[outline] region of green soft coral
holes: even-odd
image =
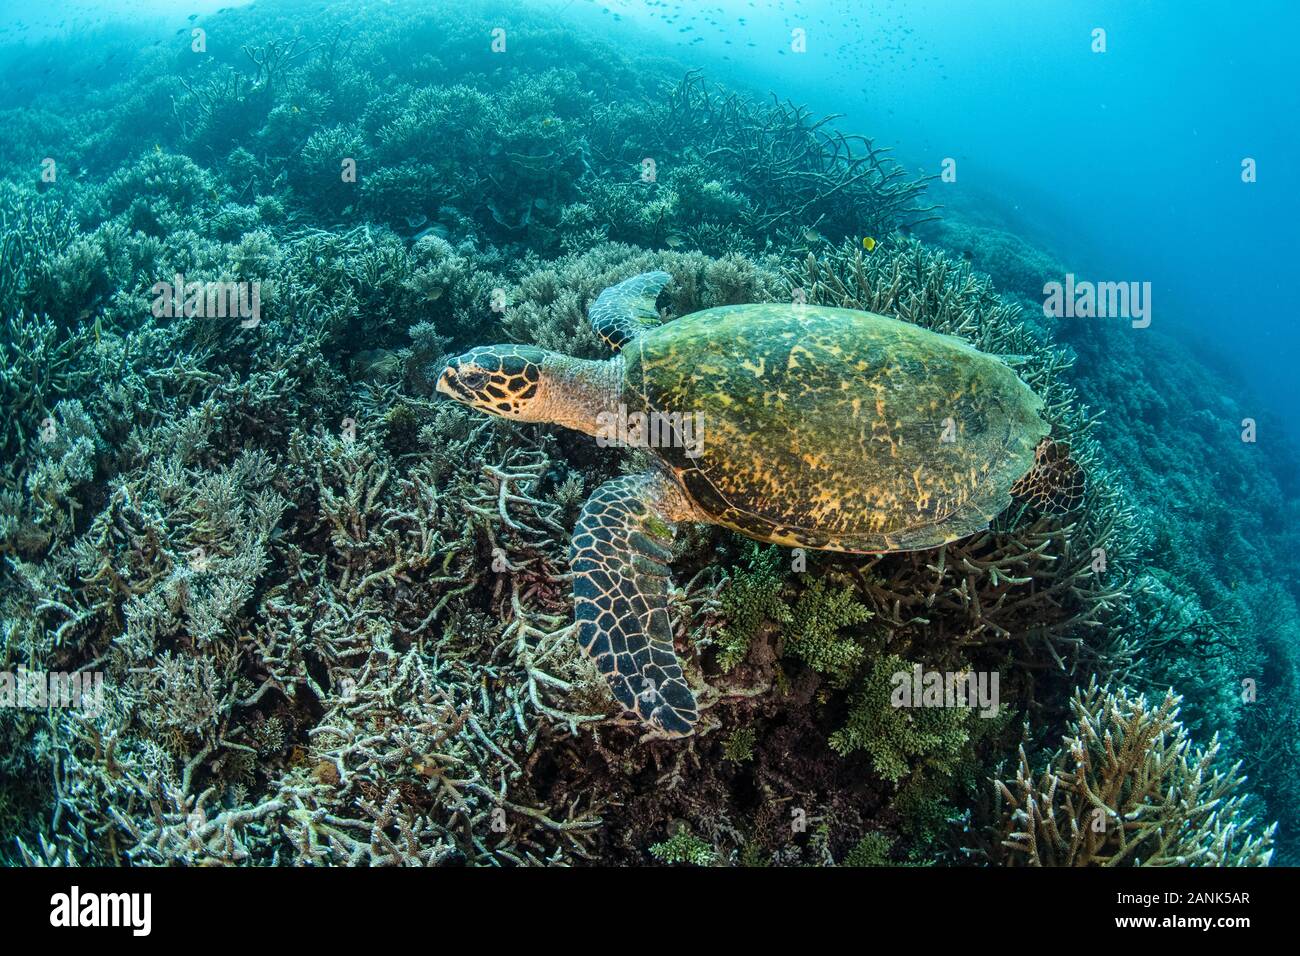
[[[768,620],[784,626],[792,622],[791,612],[781,597],[785,579],[780,569],[781,551],[775,547],[763,548],[747,543],[745,564],[733,570],[729,585],[722,591],[719,601],[726,623],[714,640],[719,649],[718,664],[724,672],[732,670],[745,658],[750,646]]]
[[[894,841],[891,837],[879,832],[873,832],[865,835],[848,851],[840,865],[844,867],[879,867],[893,865],[889,859],[889,853]]]
[[[895,707],[891,699],[896,675],[902,673],[910,676],[913,665],[896,655],[887,655],[874,663],[853,697],[849,717],[845,725],[830,736],[830,746],[842,756],[865,749],[876,772],[885,779],[895,783],[922,766],[943,773],[955,766],[969,738],[969,724],[973,711],[963,707]]]
[[[754,748],[757,741],[757,733],[753,728],[743,727],[734,729],[723,744],[723,754],[726,759],[739,764],[752,760],[754,756]]]
[[[712,866],[716,861],[716,852],[713,846],[691,833],[689,829],[683,825],[666,841],[652,845],[649,852],[660,862],[671,864],[688,864],[698,866]]]
[[[786,639],[785,652],[802,661],[814,670],[827,676],[835,688],[842,688],[848,685],[862,664],[865,654],[865,648],[853,639],[839,636],[840,629],[867,622],[873,616],[872,612],[857,600],[853,587],[831,590],[824,579],[819,579],[802,594],[792,610],[785,632]]]

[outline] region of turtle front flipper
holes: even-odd
[[[586,503],[576,525],[571,552],[575,609],[579,644],[605,677],[617,701],[650,726],[674,737],[691,734],[699,712],[675,652],[666,599],[671,574],[667,565],[674,528],[664,515],[681,494],[667,477],[655,473],[617,477],[600,486]]]
[[[1012,498],[1045,515],[1064,516],[1076,510],[1083,500],[1086,480],[1082,467],[1071,457],[1069,444],[1044,437],[1036,447],[1034,466],[1011,487]]]
[[[617,352],[645,329],[660,325],[662,321],[655,307],[656,297],[671,278],[667,272],[657,271],[637,275],[603,291],[589,311],[589,322],[597,333],[613,351]]]

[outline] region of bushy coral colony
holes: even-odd
[[[97,706],[0,706],[0,864],[793,864],[1262,865],[1295,854],[1300,834],[1295,546],[1296,510],[1264,458],[1238,439],[1230,388],[1170,346],[1136,358],[1109,342],[1125,330],[1045,321],[1036,294],[1059,268],[1049,254],[1003,232],[937,216],[928,190],[864,138],[847,136],[785,101],[755,99],[648,56],[634,61],[595,38],[511,11],[394,6],[304,19],[257,6],[200,20],[207,41],[122,48],[130,70],[103,88],[45,92],[0,112],[0,445],[0,673],[103,673]],[[682,525],[675,547],[670,622],[702,715],[693,737],[659,741],[623,713],[576,645],[569,577],[569,534],[587,493],[645,458],[559,429],[482,418],[433,392],[440,359],[483,341],[519,341],[587,358],[607,355],[584,317],[603,288],[653,269],[672,276],[658,304],[671,318],[722,304],[798,301],[872,311],[956,336],[1011,361],[1089,477],[1084,505],[1064,519],[1013,508],[979,534],[930,550],[867,557],[759,546],[719,527]]]

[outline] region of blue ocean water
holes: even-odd
[[[0,3],[0,329],[4,467],[0,474],[0,667],[105,668],[141,791],[124,794],[62,754],[87,745],[74,720],[44,735],[1,708],[1,773],[0,862],[33,863],[43,840],[84,862],[671,862],[733,859],[946,861],[933,823],[977,813],[974,792],[1015,758],[1014,728],[968,752],[887,754],[855,738],[878,660],[1006,670],[1007,694],[1043,694],[1020,709],[1040,765],[1066,732],[1071,698],[1102,672],[1119,698],[1183,696],[1181,724],[1215,768],[1247,767],[1230,814],[1248,833],[1279,820],[1273,857],[1254,844],[1209,862],[1300,862],[1300,572],[1300,424],[1292,400],[1300,337],[1294,318],[1300,95],[1289,57],[1300,18],[1296,3],[889,0],[521,0],[465,6],[450,0],[237,0]],[[567,539],[589,493],[621,471],[557,427],[493,431],[454,417],[432,386],[451,356],[495,340],[603,356],[583,316],[601,290],[638,272],[675,271],[670,310],[783,298],[805,261],[911,264],[942,256],[986,315],[1014,306],[1025,337],[995,328],[1015,369],[1061,358],[1061,370],[1039,380],[1062,407],[1096,480],[1088,514],[1034,527],[1051,559],[1002,579],[982,565],[991,605],[1037,608],[1004,627],[966,618],[967,582],[954,581],[946,610],[925,558],[827,558],[816,587],[731,532],[690,540],[678,555],[678,649],[699,679],[743,701],[703,737],[699,791],[730,798],[727,808],[638,804],[619,768],[584,778],[579,759],[536,786],[511,755],[593,744],[578,731],[613,707],[596,673],[536,674],[532,655],[554,661],[572,616]],[[310,790],[336,816],[381,793],[423,794],[454,760],[429,755],[447,739],[425,718],[446,700],[482,721],[468,745],[483,816],[504,763],[528,807],[588,800],[625,829],[592,844],[456,842],[442,797],[407,808],[436,820],[410,858],[385,857],[344,837],[294,834],[276,793]],[[845,231],[862,193],[815,197],[816,216],[770,229],[731,157],[768,148],[754,124],[788,121],[747,106],[736,130],[689,124],[663,105],[708,94],[797,106],[846,134],[864,134],[925,188],[916,216],[871,213],[880,234]],[[851,823],[826,841],[768,845],[752,802],[760,769],[806,753],[781,801],[803,799],[846,752]],[[246,854],[124,832],[121,808],[174,797],[177,776],[216,808],[247,810]],[[159,286],[181,273],[253,284],[266,312],[223,327],[157,308]],[[329,745],[330,714],[387,750],[381,760]],[[1120,315],[1088,315],[1072,294],[1083,286],[1123,287]],[[355,689],[401,655],[400,690],[378,704]],[[644,174],[652,122],[700,142],[664,142],[658,178]],[[755,832],[743,847],[706,831],[708,819],[733,814]],[[796,652],[807,617],[826,622],[826,653]],[[970,787],[937,795],[896,785],[907,775]],[[1029,647],[1028,681],[988,633]],[[666,828],[680,817],[698,834],[678,844]],[[386,735],[410,724],[429,734],[416,743]],[[857,586],[858,611],[826,593]],[[607,714],[601,731],[632,733]],[[1056,283],[1069,303],[1050,315]]]

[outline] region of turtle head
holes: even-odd
[[[509,344],[478,347],[449,360],[437,379],[437,390],[461,403],[496,416],[524,421],[546,420],[539,397],[542,393],[543,364],[549,352],[535,347]]]
[[[597,433],[601,414],[617,406],[622,387],[622,366],[611,362],[584,360],[532,346],[507,344],[478,347],[449,360],[440,373],[436,385],[437,391],[481,412],[517,421],[552,423],[593,435]]]

